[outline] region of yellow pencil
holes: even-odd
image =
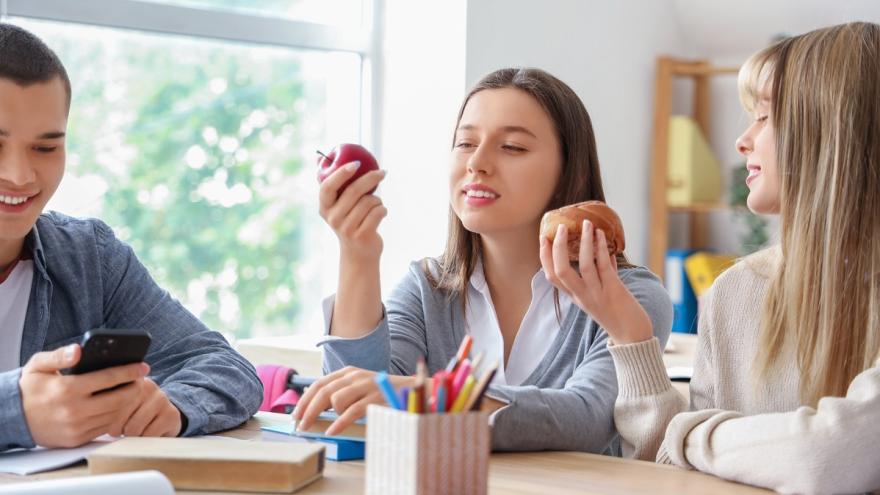
[[[408,403],[407,408],[408,412],[412,413],[416,413],[420,412],[418,409],[419,394],[417,393],[417,389],[413,388],[410,392],[408,396]]]
[[[472,391],[476,381],[473,375],[468,375],[464,383],[449,412],[452,413],[462,412],[462,411],[467,400]]]

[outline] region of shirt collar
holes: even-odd
[[[481,258],[478,258],[475,263],[474,269],[470,279],[470,285],[480,293],[486,295],[489,293],[488,285],[486,281]],[[533,277],[531,281],[531,286],[533,297],[543,291],[552,289],[552,286],[545,276],[543,268],[540,268]]]
[[[48,278],[47,269],[47,265],[43,246],[36,223],[25,238],[24,253],[26,256],[34,261],[34,267],[44,278]]]

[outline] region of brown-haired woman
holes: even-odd
[[[673,315],[668,295],[650,271],[630,266],[622,256],[614,263],[620,270],[605,271],[591,288],[590,297],[573,297],[554,289],[541,267],[538,227],[544,212],[570,203],[604,199],[591,121],[582,102],[566,84],[538,69],[503,69],[485,76],[463,101],[455,131],[451,156],[449,235],[443,256],[412,263],[409,272],[383,307],[379,289],[379,258],[383,243],[375,229],[386,212],[379,199],[367,193],[382,180],[382,172],[368,173],[337,197],[337,191],[354,170],[337,172],[321,184],[321,213],[341,240],[340,284],[328,325],[329,338],[323,342],[326,375],[305,394],[293,415],[307,428],[320,412],[332,406],[341,415],[326,433],[334,434],[365,413],[367,404],[384,402],[373,380],[376,371],[390,371],[396,386],[411,386],[418,361],[424,359],[430,372],[443,369],[467,334],[474,339],[474,352],[484,354],[484,362],[501,364],[489,392],[494,413],[493,448],[508,450],[573,450],[614,453],[616,433],[612,418],[617,382],[608,348],[606,326],[627,333],[637,326],[666,342]],[[568,260],[564,234],[556,237],[555,254]]]

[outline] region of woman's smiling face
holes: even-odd
[[[554,125],[547,113],[530,94],[515,88],[481,90],[472,96],[465,106],[455,134],[450,180],[450,200],[452,208],[467,230],[481,234],[531,229],[537,235],[539,222],[555,190],[561,173],[562,163],[560,144]]]
[[[759,214],[778,214],[780,210],[780,187],[777,163],[775,129],[772,122],[770,95],[762,94],[754,111],[754,121],[736,141],[737,151],[746,157],[749,174],[746,181],[750,191],[747,200],[747,205],[752,212]]]

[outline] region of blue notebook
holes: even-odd
[[[319,442],[325,446],[325,456],[326,460],[340,461],[365,459],[365,440],[359,439],[342,438],[335,436],[331,437],[312,433],[302,433],[295,430],[295,423],[278,425],[266,426],[260,428],[263,432],[263,440],[272,441],[288,441]]]
[[[299,430],[295,431],[295,435],[319,439],[325,437],[324,433],[334,421],[338,420],[338,415],[333,411],[323,411],[316,419],[308,430]],[[332,437],[332,439],[337,439],[359,441],[364,442],[366,437],[366,417],[362,417],[354,422]]]

